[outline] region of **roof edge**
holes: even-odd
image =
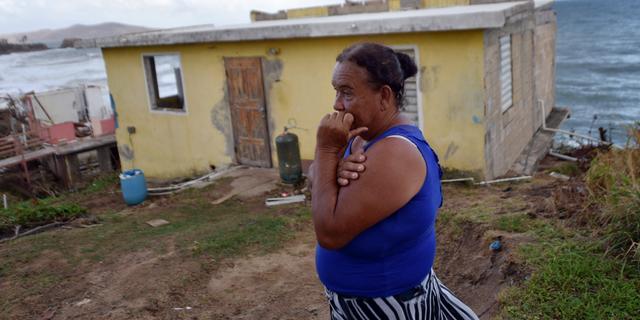
[[[185,27],[122,35],[110,37],[80,40],[74,44],[76,48],[107,48],[206,43],[267,40],[274,39],[309,38],[400,33],[451,31],[502,28],[509,17],[524,10],[533,9],[533,4],[528,1],[503,3],[393,12],[374,13],[289,20],[264,21],[241,25],[216,27],[208,26]]]

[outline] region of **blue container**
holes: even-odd
[[[139,204],[143,202],[146,198],[148,194],[145,178],[142,170],[136,169],[131,169],[133,170],[128,170],[120,174],[120,179],[121,189],[125,203],[130,206]]]

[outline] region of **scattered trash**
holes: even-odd
[[[555,172],[551,172],[549,175],[552,177],[565,181],[569,181],[570,179],[570,177],[566,175]]]
[[[93,300],[89,299],[86,298],[76,303],[75,306],[81,306],[89,303]]]
[[[493,251],[500,251],[502,248],[502,244],[500,240],[496,240],[490,244],[490,249]]]
[[[290,194],[286,192],[282,192],[281,195],[281,197],[288,197],[289,195]]]
[[[8,209],[8,205],[7,196],[6,194],[3,194],[3,207],[4,209]]]
[[[188,310],[192,310],[193,308],[189,306],[183,308],[181,307],[176,307],[172,309],[176,311]]]
[[[167,221],[163,219],[155,219],[145,222],[152,227],[157,227],[169,224],[170,222]]]
[[[289,204],[293,203],[304,202],[306,198],[304,194],[300,195],[298,195],[286,197],[276,198],[268,198],[265,200],[265,204],[267,207],[279,205]]]

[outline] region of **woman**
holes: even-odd
[[[418,128],[412,125],[400,112],[404,95],[404,81],[417,73],[417,67],[410,57],[379,44],[363,43],[347,48],[337,57],[332,82],[336,95],[333,113],[325,116],[319,124],[313,174],[312,203],[313,219],[317,240],[316,267],[329,299],[332,319],[477,319],[473,311],[457,299],[437,278],[431,269],[435,254],[435,222],[437,211],[442,202],[438,159]]]

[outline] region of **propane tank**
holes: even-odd
[[[301,180],[302,174],[302,169],[299,144],[297,135],[289,132],[287,127],[285,127],[284,132],[275,139],[277,152],[280,176],[284,183],[295,184]]]

